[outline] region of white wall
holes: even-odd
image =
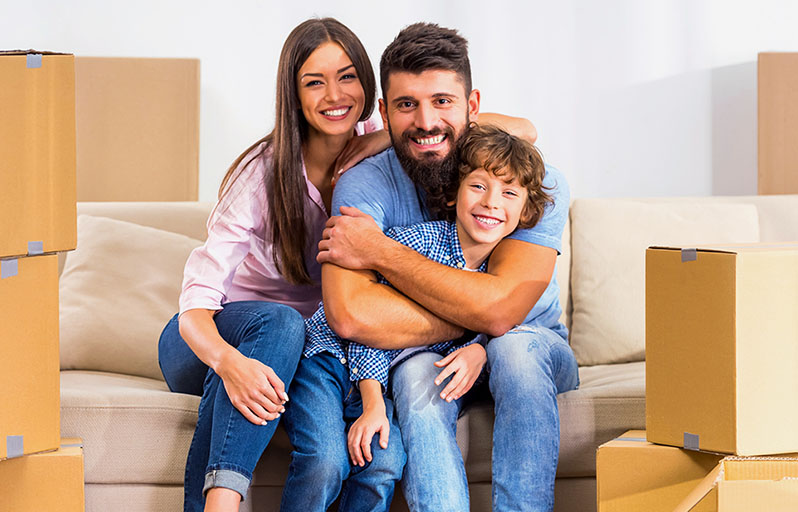
[[[0,0],[0,49],[31,48],[66,51],[85,56],[196,57],[202,60],[200,200],[212,200],[224,171],[241,150],[270,130],[273,122],[274,74],[283,40],[295,25],[307,17],[333,15],[359,34],[376,66],[382,51],[402,27],[416,21],[430,21],[458,29],[469,39],[475,86],[482,91],[482,109],[522,116],[533,120],[540,131],[539,145],[547,160],[569,176],[574,197],[756,194],[756,65],[757,51],[798,51],[798,5],[788,0],[737,1],[733,0],[578,0],[512,2],[508,0],[456,1],[263,1],[146,0],[123,2],[92,0],[23,2]]]

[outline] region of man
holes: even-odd
[[[380,348],[405,348],[456,338],[469,330],[494,336],[487,345],[488,386],[496,404],[493,444],[493,510],[551,510],[559,444],[559,425],[556,394],[577,387],[577,364],[566,341],[567,331],[558,320],[561,313],[556,280],[552,278],[569,203],[568,184],[559,172],[548,166],[544,182],[555,201],[534,228],[517,231],[498,245],[490,259],[488,273],[470,273],[438,264],[385,237],[381,230],[430,219],[424,200],[439,193],[458,171],[454,151],[457,140],[479,113],[480,92],[472,88],[466,41],[457,32],[430,24],[416,24],[404,29],[383,53],[380,65],[382,92],[380,111],[394,147],[360,164],[341,177],[334,194],[332,211],[343,215],[331,219],[319,245],[322,268],[324,301],[330,326],[342,337]],[[424,351],[395,366],[391,376],[393,397],[408,458],[404,479],[404,493],[412,511],[468,511],[468,490],[462,459],[455,438],[456,421],[463,403],[456,389],[437,387],[447,377],[434,364],[440,357]],[[401,292],[376,282],[374,271],[379,272]],[[478,219],[488,226],[504,222],[499,218]]]

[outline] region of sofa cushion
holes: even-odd
[[[90,371],[61,371],[61,423],[62,437],[82,437],[85,449],[85,480],[87,484],[150,484],[177,485],[182,484],[186,457],[195,427],[199,397],[170,392],[163,381],[132,376]],[[595,449],[601,444],[630,429],[644,429],[645,417],[644,392],[644,362],[580,369],[581,388],[558,396],[561,431],[559,477],[587,477],[595,475]],[[458,442],[464,454],[469,482],[489,482],[493,413],[492,401],[474,404],[458,422]],[[290,446],[285,430],[279,428],[256,469],[253,480],[254,486],[281,486],[287,474]]]
[[[704,202],[688,203],[653,204],[630,200],[581,199],[574,201],[571,211],[572,249],[572,271],[571,278],[572,308],[570,343],[580,365],[594,365],[644,360],[645,249],[651,245],[686,245],[755,242],[760,241],[757,208],[750,204],[708,204]]]
[[[61,368],[105,371],[162,379],[157,356],[157,345],[160,333],[168,320],[177,311],[184,264],[190,252],[203,242],[183,235],[113,219],[81,215],[78,219],[78,248],[68,255],[59,283],[60,305]]]

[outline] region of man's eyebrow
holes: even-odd
[[[300,79],[307,77],[323,77],[323,73],[304,73],[304,74],[300,76]],[[335,74],[339,74],[349,69],[354,67],[354,64],[351,64],[337,70]]]

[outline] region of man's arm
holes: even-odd
[[[323,264],[322,269],[322,286],[325,311],[329,325],[340,337],[373,347],[383,349],[396,349],[430,344],[456,338],[463,334],[463,329],[438,317],[420,305],[389,286],[377,282],[373,272],[366,270],[348,270],[332,264]],[[410,251],[426,261],[427,259],[410,249]]]
[[[342,208],[343,216],[330,219],[324,238],[320,244],[319,261],[336,262],[347,268],[363,269],[370,268],[378,271],[399,290],[422,306],[422,310],[452,324],[498,337],[517,324],[521,323],[543,293],[551,280],[557,256],[555,249],[519,240],[507,239],[501,241],[491,255],[487,273],[465,272],[432,261],[410,248],[385,236],[369,217],[354,209]],[[375,310],[372,318],[377,326],[383,322],[383,311]],[[368,299],[364,299],[363,307],[368,308]],[[335,245],[329,240],[333,237],[337,238]]]

